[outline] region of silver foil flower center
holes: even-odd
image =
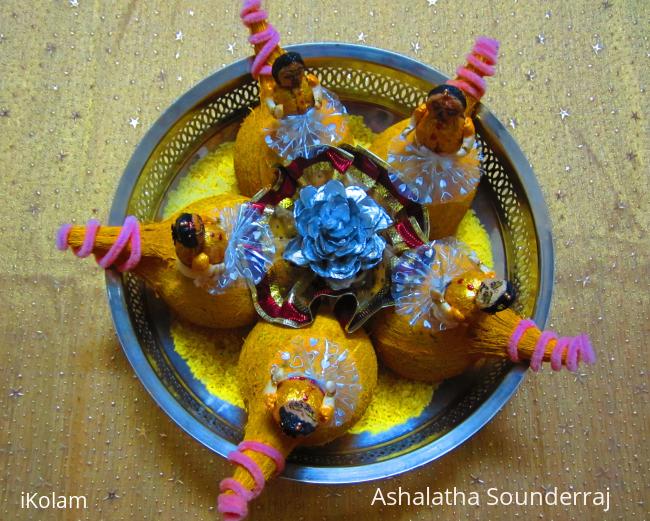
[[[381,262],[387,241],[378,232],[389,227],[392,222],[386,211],[373,200],[360,186],[344,186],[340,181],[332,180],[320,187],[308,186],[302,189],[298,198],[294,204],[294,216],[298,236],[291,240],[285,250],[283,258],[299,266],[307,266],[315,273],[326,280],[329,286],[335,289],[343,289],[349,287],[360,272],[370,269]]]

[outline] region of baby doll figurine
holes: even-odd
[[[275,252],[275,245],[268,221],[268,212],[260,212],[250,204],[245,203],[235,208],[225,208],[202,217],[193,213],[182,213],[171,226],[172,236],[175,252],[179,261],[175,265],[182,275],[193,280],[196,286],[204,288],[211,294],[220,294],[237,280],[245,280],[254,285],[260,282],[272,265]]]
[[[274,118],[269,128],[264,129],[266,145],[287,163],[301,157],[308,159],[316,155],[323,145],[335,145],[342,142],[347,132],[346,110],[335,95],[322,87],[318,78],[314,74],[306,73],[303,60],[299,53],[287,52],[276,58],[272,66],[273,82],[264,82],[261,97]]]
[[[465,273],[463,277],[450,281],[444,292],[435,289],[431,289],[431,298],[434,306],[438,308],[440,315],[441,323],[453,325],[457,323],[462,323],[472,319],[478,312],[493,314],[507,309],[513,304],[516,297],[516,291],[512,283],[508,280],[495,278],[494,272],[471,271]]]
[[[479,166],[478,150],[474,149],[475,131],[471,117],[466,113],[467,99],[462,90],[452,85],[444,84],[438,86],[430,91],[425,102],[415,109],[407,126],[389,143],[387,161],[394,170],[390,177],[403,194],[410,199],[429,207],[447,203],[464,198],[476,187],[481,174]],[[432,224],[437,220],[431,215]]]
[[[183,265],[197,272],[202,272],[208,269],[211,264],[217,264],[223,260],[225,249],[223,231],[215,225],[210,225],[207,231],[202,219],[198,214],[182,213],[171,226],[172,236],[177,257]]]
[[[516,295],[514,287],[510,281],[498,278],[495,272],[481,262],[476,254],[459,241],[452,237],[434,241],[417,249],[406,252],[395,265],[392,277],[392,294],[395,301],[397,314],[407,315],[411,326],[421,321],[426,329],[440,330],[450,329],[473,321],[483,313],[491,314],[502,311],[513,305]]]
[[[335,146],[341,143],[352,141],[345,108],[334,93],[328,91],[314,74],[306,72],[305,64],[301,55],[295,52],[287,52],[279,45],[280,35],[267,20],[268,13],[261,9],[261,0],[245,0],[241,15],[243,23],[250,31],[249,42],[254,45],[255,54],[251,63],[251,75],[258,81],[260,104],[252,108],[242,123],[235,140],[234,169],[240,193],[253,198],[262,188],[274,185],[278,177],[278,165],[286,165],[299,158],[311,159],[319,153],[324,145]],[[322,182],[330,178],[332,173],[330,168],[327,172],[314,172],[316,178]]]
[[[485,76],[493,76],[498,52],[498,41],[482,37],[477,39],[471,53],[467,55],[467,64],[457,69],[457,78],[436,87],[429,92],[425,102],[416,108],[409,119],[402,120],[379,134],[371,147],[371,151],[388,162],[391,168],[390,179],[403,196],[425,206],[429,217],[430,228],[429,239],[438,239],[453,235],[463,217],[471,205],[476,192],[481,175],[479,152],[475,145],[475,131],[472,117],[479,101],[485,91]]]
[[[467,101],[463,92],[457,87],[445,84],[432,89],[428,94],[426,102],[417,107],[413,113],[409,125],[401,134],[404,138],[415,129],[415,141],[438,154],[455,154],[466,155],[473,147],[475,140],[475,130],[471,117],[466,116]]]
[[[274,62],[272,68],[272,75],[276,84],[267,83],[266,104],[275,118],[280,119],[286,115],[303,114],[312,107],[320,110],[322,103],[322,89],[318,78],[310,73],[305,73],[305,68],[303,60],[300,54],[295,52],[288,52],[279,56]]]

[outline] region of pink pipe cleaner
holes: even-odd
[[[76,252],[77,257],[81,258],[85,258],[91,254],[95,241],[96,237],[100,224],[98,220],[92,219],[88,221],[86,227],[86,231],[82,245]]]
[[[254,480],[253,497],[257,497],[263,489],[265,484],[265,479],[262,471],[257,462],[242,452],[238,449],[232,452],[228,456],[228,460],[245,468],[250,473]]]
[[[574,337],[560,337],[553,331],[543,331],[535,346],[530,362],[530,366],[533,371],[539,371],[549,342],[555,339],[556,343],[551,353],[550,360],[552,370],[557,371],[561,370],[563,356],[565,360],[564,364],[569,371],[574,372],[578,369],[580,360],[587,364],[593,364],[596,359],[595,353],[587,335],[581,334]],[[510,360],[516,363],[520,361],[518,353],[518,346],[525,332],[536,324],[530,319],[523,319],[517,325],[508,342],[508,353]]]
[[[248,41],[253,45],[258,45],[263,44],[262,48],[255,57],[251,66],[251,72],[254,78],[258,78],[261,75],[266,76],[270,76],[272,70],[271,66],[267,64],[267,60],[276,48],[280,40],[280,35],[273,25],[267,22],[267,28],[263,31],[250,35]],[[261,0],[245,0],[243,8],[240,12],[240,16],[245,26],[252,30],[252,25],[260,22],[267,21],[268,13],[261,9]]]
[[[141,258],[141,245],[140,224],[136,217],[132,216],[128,216],[125,220],[117,240],[103,257],[96,257],[97,262],[102,268],[107,269],[114,265],[116,261],[126,248],[127,244],[130,245],[130,254],[126,261],[115,267],[121,272],[129,271],[136,267]],[[89,256],[92,252],[100,225],[99,221],[92,219],[86,224],[84,239],[81,247],[73,251],[77,257],[84,258]],[[73,225],[64,223],[58,231],[56,239],[56,247],[61,251],[65,251],[69,246],[69,236]]]
[[[70,232],[72,228],[72,224],[66,223],[61,226],[58,231],[56,237],[56,248],[60,251],[65,251],[68,247],[68,241]]]
[[[551,339],[555,339],[557,341],[559,338],[557,334],[551,331],[543,331],[535,346],[532,356],[530,360],[530,366],[533,371],[537,372],[541,367],[543,359],[545,352],[546,346]]]
[[[560,371],[562,366],[562,356],[569,345],[572,339],[569,337],[561,337],[556,343],[552,352],[550,361],[552,370],[556,371]]]
[[[273,460],[276,467],[276,474],[280,474],[284,471],[285,463],[285,459],[281,452],[271,446],[261,442],[250,440],[245,440],[240,443],[238,447],[240,451],[247,450],[257,452],[264,455]]]
[[[221,493],[218,498],[218,509],[225,521],[240,521],[248,515],[248,503],[262,492],[265,484],[264,475],[258,464],[251,458],[241,452],[247,450],[262,454],[273,460],[276,467],[276,475],[283,471],[285,463],[285,458],[278,450],[262,442],[247,440],[240,443],[237,449],[228,455],[229,460],[245,468],[251,475],[255,483],[254,490],[249,490],[233,478],[227,478],[221,481],[220,486]]]
[[[499,41],[485,37],[478,37],[471,52],[467,57],[467,62],[466,66],[461,66],[456,70],[458,79],[448,80],[446,83],[457,87],[477,100],[480,100],[485,93],[486,87],[485,76],[493,76],[495,72],[495,67],[498,57]]]
[[[520,361],[518,354],[518,345],[525,332],[529,329],[536,326],[532,320],[528,319],[524,319],[519,322],[512,335],[508,343],[508,353],[511,360],[516,363]]]

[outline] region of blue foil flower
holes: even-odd
[[[298,198],[294,204],[294,215],[298,236],[290,241],[284,252],[285,259],[299,266],[308,266],[318,275],[326,279],[332,289],[342,289],[350,286],[359,272],[374,267],[381,261],[386,241],[377,233],[393,224],[386,211],[367,195],[361,187],[355,186],[346,187],[339,181],[332,180],[318,188],[308,186],[302,189]]]

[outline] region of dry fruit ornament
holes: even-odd
[[[481,175],[479,150],[476,145],[475,130],[472,118],[478,102],[485,92],[485,76],[493,76],[497,59],[499,43],[495,40],[479,37],[467,59],[467,65],[458,68],[456,78],[434,88],[429,92],[425,101],[415,109],[410,119],[399,122],[380,134],[371,147],[371,151],[387,161],[392,170],[391,179],[406,197],[427,207],[431,224],[430,239],[442,238],[454,234],[460,221],[472,203]]]

